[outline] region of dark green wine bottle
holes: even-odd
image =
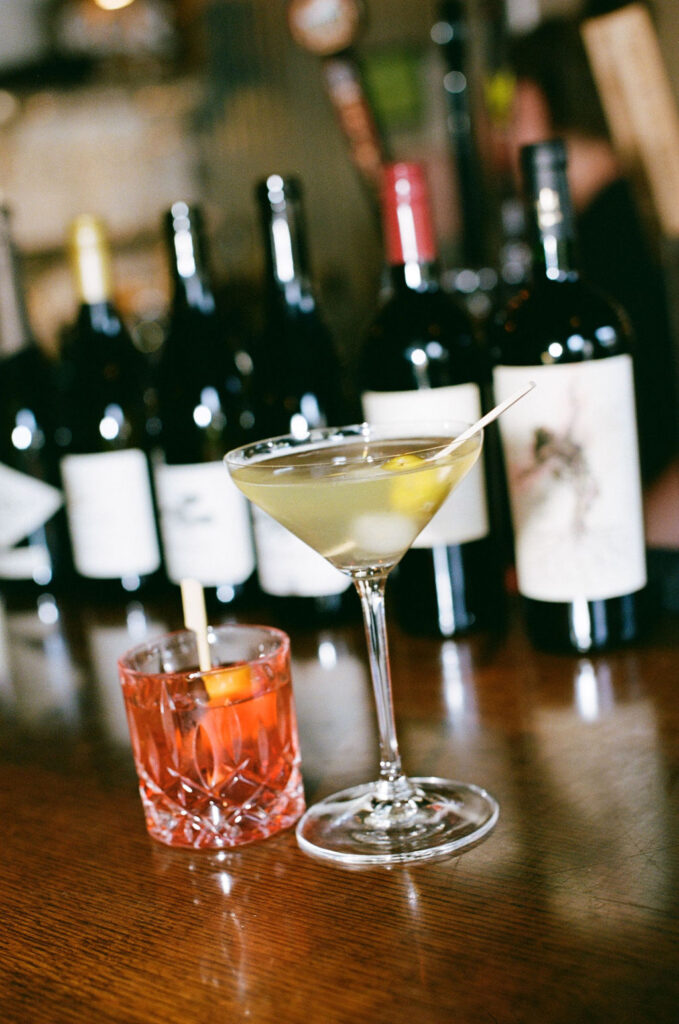
[[[222,458],[227,451],[253,438],[254,418],[248,384],[252,363],[245,351],[237,346],[216,298],[209,261],[202,210],[178,200],[165,215],[164,224],[172,286],[172,295],[168,331],[159,358],[157,377],[162,456],[154,469],[166,571],[174,585],[189,577],[202,583],[211,612],[237,605],[252,595],[255,560],[250,517],[246,500],[232,482]]]
[[[63,519],[63,497],[60,487],[54,447],[54,367],[35,339],[28,320],[18,255],[11,236],[10,210],[0,205],[0,593],[29,599],[64,584],[68,576],[69,558]]]
[[[367,330],[360,366],[364,418],[376,422],[429,420],[474,422],[481,414],[490,384],[490,366],[465,310],[439,286],[436,245],[423,166],[411,163],[398,163],[386,167],[383,188],[383,221],[390,289]],[[502,603],[501,564],[488,507],[485,464],[482,459],[453,493],[400,562],[390,584],[392,605],[400,623],[406,630],[450,637],[481,626],[495,626],[501,621]]]
[[[494,385],[498,402],[525,380],[535,380],[535,390],[500,420],[513,523],[518,586],[531,639],[539,647],[587,652],[637,639],[642,627],[646,601],[646,566],[630,327],[625,313],[585,280],[579,271],[576,233],[567,176],[566,146],[557,138],[523,148],[521,156],[527,207],[534,248],[532,282],[510,302],[498,329]]]
[[[261,438],[289,433],[303,437],[312,428],[342,424],[344,417],[341,382],[341,369],[332,338],[322,315],[310,275],[301,183],[295,178],[271,174],[256,187],[266,263],[263,325],[254,351],[257,430]],[[341,618],[357,608],[358,603],[350,579],[262,511],[253,507],[258,580],[272,611],[284,620],[315,624]]]
[[[97,218],[83,214],[70,225],[68,249],[79,306],[76,321],[64,337],[59,370],[59,422],[56,436],[61,455],[60,468],[66,496],[67,514],[76,576],[82,593],[111,600],[150,591],[162,581],[160,552],[148,456],[151,442],[147,428],[148,365],[135,346],[114,303],[111,256],[104,226]]]

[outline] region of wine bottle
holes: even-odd
[[[53,367],[32,333],[25,304],[18,256],[12,239],[10,210],[2,204],[0,211],[0,588],[6,595],[30,598],[63,583],[68,572],[68,553],[64,544],[65,531],[59,528],[59,517],[63,515],[63,502],[54,450]]]
[[[439,419],[472,422],[479,418],[489,386],[490,368],[467,313],[439,286],[435,237],[431,218],[424,167],[416,163],[395,163],[386,167],[383,188],[383,224],[391,288],[369,327],[361,356],[359,373],[364,416],[372,421]],[[400,563],[392,581],[392,606],[401,625],[408,630],[450,636],[499,621],[501,607],[500,566],[489,516],[484,462],[480,460],[422,533]]]
[[[245,499],[232,482],[222,460],[226,451],[251,439],[254,422],[247,385],[250,356],[236,348],[214,293],[201,208],[178,200],[165,215],[164,222],[172,284],[171,308],[167,334],[160,355],[156,376],[161,432],[162,459],[154,466],[165,566],[171,582],[178,585],[184,577],[197,578],[205,588],[207,601],[216,610],[235,605],[247,597],[247,583],[254,574],[255,558],[249,512]]]
[[[113,300],[111,254],[103,222],[87,214],[75,218],[69,230],[68,250],[79,304],[77,318],[63,339],[59,371],[59,420],[56,434],[75,569],[81,590],[92,596],[113,598],[146,592],[161,580],[161,562],[148,457],[151,442],[147,430],[148,367],[145,358],[135,347]]]
[[[520,382],[535,380],[537,389],[502,418],[500,427],[513,521],[517,578],[530,637],[538,647],[588,652],[637,638],[643,621],[646,570],[630,326],[623,311],[585,281],[578,270],[576,231],[568,184],[566,146],[557,138],[521,149],[525,195],[534,248],[532,283],[511,301],[499,324],[493,381],[498,402]]]
[[[301,183],[297,178],[271,174],[256,187],[266,261],[264,316],[254,353],[254,385],[257,431],[261,437],[291,433],[301,438],[316,427],[340,424],[344,413],[341,384],[341,369],[332,338],[322,316],[310,277]],[[252,507],[258,580],[272,607],[285,619],[312,623],[344,616],[357,604],[350,579],[261,510]]]
[[[447,106],[447,125],[454,162],[458,199],[460,227],[459,255],[465,268],[478,268],[486,264],[486,215],[482,182],[482,165],[477,148],[477,139],[474,131],[469,68],[470,60],[468,51],[471,33],[466,0],[439,0],[437,7],[438,17],[431,34],[433,40],[441,48],[444,70],[443,85]]]

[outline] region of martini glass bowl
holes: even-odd
[[[301,849],[314,856],[347,866],[387,865],[444,858],[480,841],[494,827],[500,810],[493,797],[477,785],[433,777],[409,777],[404,773],[396,734],[384,602],[387,576],[479,456],[484,436],[481,429],[469,434],[468,424],[457,422],[363,424],[310,430],[301,436],[286,435],[243,446],[228,453],[224,458],[235,484],[252,501],[352,578],[361,602],[377,716],[380,760],[379,779],[343,790],[312,805],[297,824],[296,835]],[[466,441],[454,441],[465,430]]]

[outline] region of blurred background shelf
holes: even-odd
[[[346,144],[325,90],[320,60],[292,41],[283,0],[136,0],[117,10],[103,10],[92,0],[5,0],[0,10],[0,189],[13,209],[15,235],[28,263],[29,304],[35,329],[47,347],[54,347],[58,328],[72,314],[69,284],[61,250],[67,223],[80,211],[95,212],[107,221],[116,253],[121,304],[133,317],[153,316],[169,293],[159,241],[159,215],[177,196],[203,203],[207,210],[217,274],[246,297],[261,273],[261,257],[252,192],[253,181],[273,171],[298,173],[305,182],[312,253],[328,316],[342,352],[351,360],[357,336],[373,307],[379,284],[382,245],[370,202],[348,158]],[[454,263],[458,215],[449,197],[455,192],[441,79],[441,56],[430,35],[439,8],[435,0],[370,0],[356,47],[394,159],[424,159],[429,170],[435,219],[444,263]],[[511,31],[524,31],[544,16],[586,11],[580,0],[510,0],[504,5],[472,0],[467,5],[472,28],[472,60],[480,67],[473,100],[479,107],[484,65],[495,60],[491,28],[499,9]],[[673,0],[655,0],[653,10],[673,87],[679,92],[679,67],[672,43],[679,30],[679,11]]]

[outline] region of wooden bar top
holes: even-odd
[[[483,843],[447,861],[388,870],[350,871],[311,859],[298,849],[292,831],[234,852],[216,854],[171,850],[147,837],[115,668],[115,658],[144,635],[181,624],[158,608],[63,611],[48,603],[37,612],[5,609],[0,626],[0,1019],[3,1024],[358,1024],[495,1024],[599,1022],[610,1024],[675,1024],[679,1019],[679,619],[668,612],[642,644],[596,657],[539,654],[527,643],[515,608],[506,634],[447,641],[409,637],[390,624],[397,724],[406,770],[413,774],[448,776],[485,786],[500,801],[500,823]],[[362,628],[356,624],[319,631],[292,631],[293,671],[308,802],[377,774],[377,742]]]

